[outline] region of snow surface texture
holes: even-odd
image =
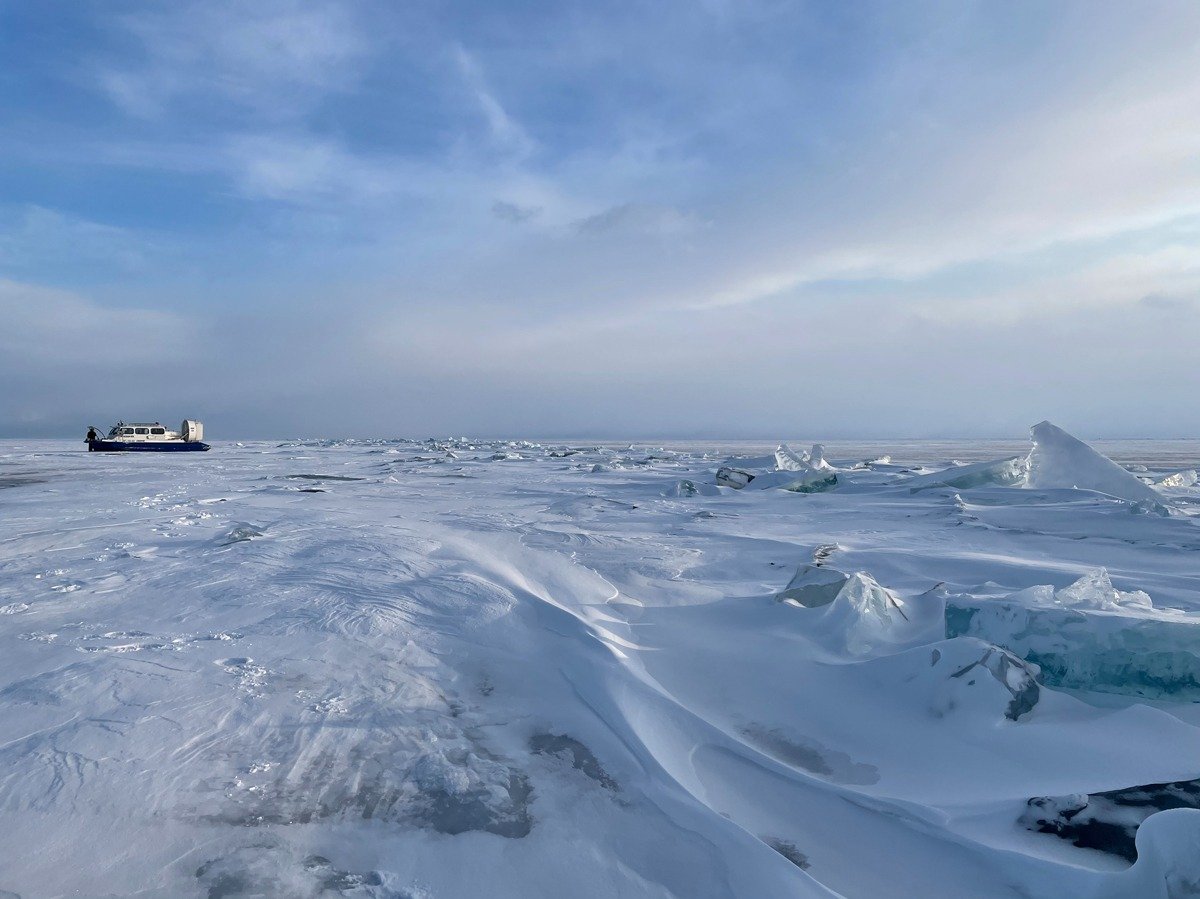
[[[969,475],[943,457],[881,446],[849,459],[820,451],[737,454],[718,447],[616,448],[457,440],[217,444],[203,459],[87,454],[77,442],[0,442],[0,896],[416,897],[1185,896],[1200,883],[1200,704],[1058,688],[995,629],[946,638],[948,608],[1013,608],[1026,615],[1065,614],[1119,621],[1178,622],[1200,611],[1200,488],[1161,480],[1196,467],[1195,457],[1145,463],[1154,488],[1041,429],[1028,471],[1041,485],[1027,490],[1008,464]],[[814,493],[718,485],[721,466],[754,474],[823,472],[837,483]],[[1017,446],[980,458],[1022,458]]]

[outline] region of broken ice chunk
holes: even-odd
[[[1157,481],[1158,485],[1170,488],[1184,488],[1196,486],[1198,479],[1197,471],[1193,469],[1188,469],[1163,477]]]
[[[787,444],[783,443],[775,451],[776,470],[787,471],[807,471],[813,469],[832,471],[834,467],[828,463],[824,456],[824,446],[820,444],[814,444],[810,451],[798,453]]]
[[[253,526],[243,524],[235,527],[226,534],[221,541],[221,545],[232,545],[237,543],[250,541],[264,536],[263,531]]]
[[[1151,598],[1143,591],[1121,592],[1114,587],[1106,569],[1100,568],[1085,575],[1075,582],[1054,594],[1055,601],[1061,604],[1099,609],[1116,610],[1127,607],[1153,608]]]
[[[824,447],[819,443],[812,444],[812,449],[803,453],[798,453],[785,443],[781,443],[775,451],[775,468],[782,472],[805,472],[814,467],[822,471],[833,472],[833,466],[829,464],[824,456]]]
[[[945,613],[946,637],[965,635],[978,637],[1003,647],[1040,667],[1044,685],[1183,701],[1200,701],[1200,615],[1154,609],[1148,596],[1140,591],[1123,592],[1115,589],[1102,568],[1056,592],[1049,586],[1032,587],[1000,599],[948,598]]]
[[[775,452],[776,468],[779,470],[803,470],[808,467],[808,461],[805,456],[793,450],[788,444],[784,443],[779,445]]]
[[[755,479],[755,475],[747,470],[726,466],[717,469],[715,480],[718,485],[741,489]]]
[[[798,454],[786,444],[781,444],[774,454],[775,470],[767,471],[752,471],[750,463],[770,465],[770,456],[765,460],[741,460],[747,467],[721,466],[716,473],[716,483],[721,486],[727,486],[741,489],[752,484],[755,489],[784,489],[792,492],[809,493],[821,491],[834,486],[838,483],[835,469],[824,459],[824,448],[817,443],[810,452]]]
[[[849,579],[849,575],[831,568],[805,564],[800,567],[784,589],[775,597],[780,601],[789,601],[808,608],[813,608],[827,605],[832,602]]]
[[[755,476],[752,480],[752,488],[757,489],[781,489],[799,493],[810,493],[823,491],[837,485],[838,479],[832,468],[810,468],[803,470],[780,470]]]
[[[958,489],[967,489],[984,486],[1018,486],[1024,483],[1027,472],[1027,459],[1023,457],[1011,457],[1000,460],[957,466],[938,472],[913,477],[907,481],[907,485],[914,490],[940,486],[952,487]]]
[[[679,481],[666,491],[664,495],[671,497],[686,498],[701,495],[709,496],[714,495],[719,495],[719,491],[714,486],[705,484],[698,485],[691,480],[685,479]]]
[[[1034,447],[1029,456],[1028,487],[1041,489],[1062,488],[1079,488],[1091,490],[1166,512],[1163,496],[1135,476],[1086,444],[1046,420],[1030,428]]]
[[[821,444],[814,444],[809,454],[809,466],[815,469],[826,470],[833,470],[833,466],[825,459],[825,447]]]

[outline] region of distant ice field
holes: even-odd
[[[1047,443],[1031,474],[1029,440],[829,442],[821,456],[800,439],[776,458],[777,443],[431,439],[219,442],[206,454],[88,454],[82,441],[0,441],[0,897],[112,896],[285,897],[789,897],[794,896],[1181,897],[1200,882],[1200,706],[1192,685],[1200,666],[1200,489],[1186,473],[1200,467],[1200,441],[1098,441],[1092,446],[1126,469]]]

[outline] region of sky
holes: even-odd
[[[1192,0],[1009,2],[674,2],[385,2],[0,0],[0,436],[70,436],[118,420],[202,418],[209,438],[482,435],[521,437],[1018,437],[1043,418],[1090,438],[1200,436],[1200,4]]]

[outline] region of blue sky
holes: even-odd
[[[0,435],[56,435],[121,417],[204,418],[213,437],[466,433],[523,436],[1014,436],[1045,417],[1090,436],[1199,435],[1200,217],[1200,5],[1190,2],[622,3],[11,2],[0,4]]]

